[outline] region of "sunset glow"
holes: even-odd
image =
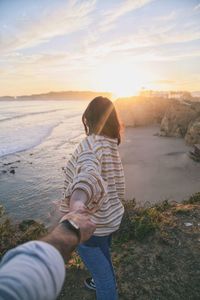
[[[75,0],[13,1],[1,0],[0,5],[0,34],[1,40],[0,55],[0,95],[17,95],[66,90],[88,90],[109,91],[118,96],[124,96],[133,95],[143,88],[163,90],[200,90],[200,0],[183,1],[175,0],[164,1],[152,0],[113,0],[109,1],[91,0],[81,1]]]

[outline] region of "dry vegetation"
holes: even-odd
[[[127,300],[139,299],[158,300],[167,299],[196,300],[200,298],[200,284],[199,286],[200,275],[200,193],[197,193],[181,204],[166,202],[146,208],[139,208],[135,206],[135,201],[133,200],[125,204],[125,214],[120,231],[116,233],[113,239],[113,260],[117,276],[120,299]],[[43,235],[46,231],[44,226],[33,221],[26,221],[14,226],[5,213],[1,212],[1,222],[0,226],[1,242],[1,246],[0,250],[1,254],[18,244],[31,239],[35,239],[39,236]],[[59,300],[69,299],[74,300],[82,299],[89,300],[95,299],[95,294],[83,288],[83,279],[89,275],[78,256],[74,254],[67,268],[67,272],[66,281],[60,296]]]
[[[21,223],[13,223],[11,219],[7,216],[2,206],[0,206],[0,242],[1,240],[0,247],[0,257],[2,257],[5,253],[5,252],[14,247],[27,241],[33,240],[37,239],[46,233],[47,233],[47,230],[44,225],[33,220],[22,221]]]
[[[113,260],[116,272],[120,297],[121,300],[131,300],[135,299],[146,300],[179,300],[198,300],[200,297],[200,284],[199,286],[200,275],[200,193],[197,193],[181,204],[175,203],[170,203],[167,201],[149,208],[136,208],[134,199],[125,204],[125,214],[120,231],[114,236],[113,245]],[[82,300],[95,300],[95,294],[84,289],[83,284],[84,278],[88,276],[88,272],[84,268],[79,258],[74,255],[67,273],[66,282],[60,295],[59,300],[69,299],[76,300],[80,299],[80,294]]]

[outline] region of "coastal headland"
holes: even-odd
[[[125,130],[120,148],[121,157],[124,165],[126,181],[126,191],[125,214],[120,231],[114,236],[113,245],[113,260],[116,271],[120,300],[179,299],[197,299],[200,293],[199,284],[199,276],[200,262],[199,258],[200,242],[199,230],[200,198],[199,192],[200,172],[200,164],[192,160],[188,155],[193,143],[199,142],[198,122],[199,118],[199,103],[184,102],[168,99],[133,98],[133,99],[120,99],[115,102],[125,126]],[[33,207],[40,212],[44,223],[44,216],[50,208],[49,197],[58,192],[63,187],[63,178],[60,170],[66,160],[66,147],[70,147],[71,152],[78,142],[73,140],[66,145],[62,136],[56,148],[50,137],[45,143],[16,156],[5,157],[2,162],[0,175],[6,191],[6,200],[11,197],[11,205],[16,213],[21,195],[22,187],[30,185],[32,193],[20,207],[20,221],[24,218],[25,211],[26,221],[17,222],[12,221],[12,213],[9,217],[0,210],[0,230],[2,238],[0,252],[1,256],[9,249],[28,240],[37,239],[47,231],[44,225],[33,220],[27,220],[27,211],[29,212],[28,218],[38,219],[33,213]],[[89,275],[79,258],[75,253],[68,265],[66,281],[59,298],[61,300],[68,298],[72,300],[80,299],[91,300],[96,299],[94,293],[84,290],[82,282]],[[66,131],[66,124],[62,123],[57,129],[59,133]],[[55,210],[47,217],[52,220],[55,216]],[[48,183],[44,190],[43,179],[47,179]],[[47,177],[52,173],[54,177]],[[187,134],[190,138],[188,144]],[[17,198],[17,188],[19,197]]]
[[[180,137],[185,139],[186,143],[191,145],[200,143],[200,102],[195,99],[188,99],[180,100],[171,98],[153,97],[145,97],[137,96],[139,97],[120,98],[116,100],[116,106],[118,109],[124,125],[127,127],[136,127],[154,125],[156,124],[160,126],[159,135],[166,137]]]
[[[181,101],[176,99],[172,99],[156,97],[140,97],[121,98],[117,99],[115,103],[125,128],[120,147],[120,152],[124,166],[126,181],[126,199],[129,200],[135,198],[138,205],[152,204],[166,199],[180,201],[186,198],[193,193],[199,191],[200,175],[200,164],[189,157],[189,153],[193,150],[193,144],[200,144],[200,102],[192,99]],[[16,196],[13,200],[13,194],[10,190],[15,189],[15,195],[19,195],[21,200],[21,187],[28,193],[23,197],[31,199],[29,205],[34,206],[33,212],[37,210],[36,205],[42,205],[45,212],[45,205],[43,201],[39,203],[38,198],[45,197],[46,201],[54,201],[54,198],[61,198],[61,191],[63,184],[63,175],[60,168],[65,164],[65,159],[59,159],[66,157],[66,151],[71,152],[76,145],[77,141],[70,141],[69,137],[65,136],[66,128],[71,127],[70,118],[67,124],[62,123],[54,132],[58,146],[53,145],[55,140],[47,139],[45,143],[27,151],[12,156],[4,157],[0,166],[0,179],[2,179],[2,195],[3,202],[6,205],[12,201],[18,201]],[[55,173],[56,189],[49,183],[53,181],[49,176],[48,167],[54,175]],[[59,163],[55,165],[51,157],[53,150]],[[83,129],[81,123],[81,111],[78,123],[81,125],[76,125],[78,130]],[[32,193],[32,184],[36,187],[41,186],[41,191],[35,187],[35,193]],[[20,211],[20,217],[15,209],[15,218],[21,218],[21,209]],[[7,186],[11,180],[12,184],[9,190],[9,197]],[[40,165],[40,172],[35,168]],[[87,94],[87,98],[95,95]],[[30,176],[32,183],[28,184]],[[48,192],[44,195],[43,191],[44,189]],[[28,183],[24,186],[23,181]],[[57,140],[57,134],[59,134],[59,139]],[[30,188],[29,194],[27,186]],[[44,151],[40,152],[42,147]],[[47,148],[44,147],[47,143]]]
[[[192,160],[189,155],[193,148],[193,144],[200,144],[200,102],[195,99],[182,100],[157,97],[131,97],[127,98],[119,98],[115,103],[125,128],[123,136],[123,141],[120,150],[124,166],[126,181],[126,199],[131,199],[135,198],[138,205],[155,203],[166,199],[180,201],[191,194],[200,190],[200,164]]]

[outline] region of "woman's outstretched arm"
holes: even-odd
[[[76,169],[76,173],[72,183],[70,186],[71,191],[70,202],[70,210],[85,210],[89,209],[90,212],[98,209],[101,205],[107,193],[106,192],[107,189],[106,184],[101,175],[101,165],[100,160],[94,152],[90,150],[80,152],[77,162]]]

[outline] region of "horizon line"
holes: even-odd
[[[27,97],[41,95],[45,95],[53,93],[74,93],[98,93],[111,94],[113,98],[115,96],[117,95],[113,92],[109,91],[105,91],[87,90],[62,90],[56,91],[56,90],[54,91],[49,91],[38,93],[29,94],[11,95],[0,95],[0,98],[9,97],[14,98],[23,97]],[[149,91],[156,92],[169,92],[187,92],[191,93],[200,92],[200,90],[176,90],[178,89],[162,90],[146,89],[144,90],[141,89],[137,91],[137,93],[129,95],[122,95],[119,97],[127,97],[138,96],[140,92],[146,92],[144,91],[151,92]]]

